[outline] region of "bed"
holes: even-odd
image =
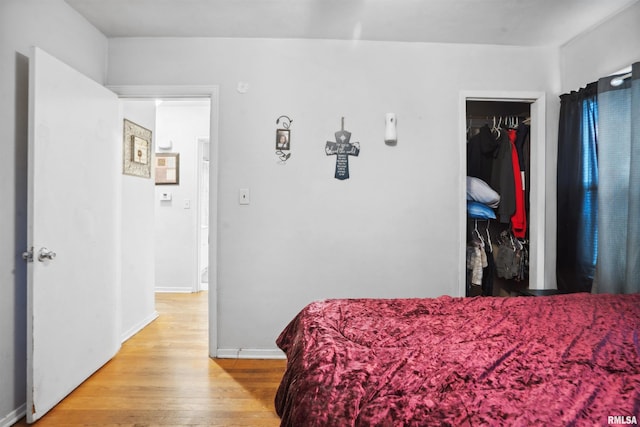
[[[640,418],[640,295],[594,295],[583,293],[536,297],[496,297],[412,299],[341,299],[312,302],[296,315],[277,338],[277,344],[287,355],[287,366],[275,398],[275,404],[282,426],[520,426],[608,425],[614,421],[632,421]]]

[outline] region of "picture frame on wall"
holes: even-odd
[[[123,174],[145,178],[151,178],[152,139],[152,131],[141,126],[127,119],[124,119],[123,126]]]
[[[286,129],[276,129],[276,150],[290,150],[290,130]]]
[[[179,185],[179,153],[155,153],[155,185]]]

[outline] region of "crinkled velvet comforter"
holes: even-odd
[[[287,368],[277,393],[275,404],[283,426],[526,426],[607,425],[609,416],[640,416],[640,295],[606,295],[572,294],[543,297],[481,297],[471,298],[326,300],[310,304],[295,317],[277,339],[277,344],[287,355]]]

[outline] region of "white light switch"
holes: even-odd
[[[190,209],[191,207],[191,203],[190,199],[184,199],[183,208],[186,209]]]
[[[250,194],[249,189],[240,189],[239,192],[239,204],[244,205],[248,205],[250,202]]]

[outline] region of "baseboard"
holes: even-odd
[[[155,287],[155,292],[158,293],[193,293],[194,291],[192,287],[186,287],[177,286],[173,287]]]
[[[157,311],[154,311],[151,315],[144,319],[140,322],[121,335],[121,343],[123,343],[132,337],[156,319],[157,319],[159,315]]]
[[[224,359],[285,359],[286,357],[282,351],[278,349],[218,349],[216,352],[216,357]]]
[[[10,427],[21,419],[26,415],[26,402],[18,408],[12,411],[1,419],[0,420],[0,427]]]

